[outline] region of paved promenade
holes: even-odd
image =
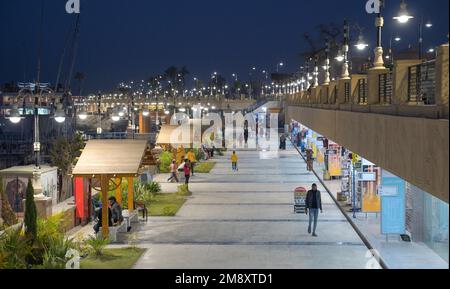
[[[228,153],[223,157],[216,158],[217,164],[210,174],[196,175],[192,180],[190,188],[194,193],[174,218],[151,218],[147,224],[141,224],[136,233],[137,245],[148,249],[146,253],[136,264],[134,268],[219,269],[236,269],[321,268],[364,268],[369,260],[366,256],[367,249],[313,174],[306,171],[306,165],[295,149],[288,145],[288,150],[274,154],[256,151],[238,151],[239,159],[239,172],[232,172]],[[307,233],[307,216],[293,213],[293,192],[296,187],[303,186],[309,188],[313,182],[317,183],[322,194],[324,212],[320,217],[316,238]],[[157,181],[161,181],[164,191],[175,191],[176,184],[166,184],[167,175],[159,175]]]

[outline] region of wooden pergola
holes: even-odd
[[[73,171],[73,176],[78,177],[87,178],[91,180],[100,180],[100,188],[94,188],[101,192],[102,208],[102,234],[105,239],[109,236],[108,205],[108,192],[112,190],[116,190],[116,198],[119,204],[122,205],[121,182],[125,177],[128,181],[128,209],[130,213],[134,210],[134,202],[133,179],[138,177],[141,168],[145,162],[148,150],[147,150],[147,140],[89,140]]]

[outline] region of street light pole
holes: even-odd
[[[344,58],[343,63],[341,79],[348,79],[350,78],[349,67],[348,52],[349,54],[349,43],[350,27],[348,23],[348,22],[347,18],[344,22],[344,40],[342,50]]]
[[[377,43],[376,47],[374,51],[375,55],[374,62],[374,68],[372,69],[385,69],[383,56],[382,37],[382,29],[384,25],[384,19],[382,15],[382,10],[384,6],[384,0],[380,0],[380,4],[379,13],[377,13],[377,17],[375,23],[375,25],[377,29]]]
[[[326,56],[325,64],[326,68],[324,85],[329,85],[330,81],[330,61],[329,57],[330,47],[330,41],[331,40],[327,39],[325,52]]]
[[[34,99],[35,100],[34,105],[34,143],[35,163],[35,168],[36,170],[40,170],[40,141],[39,120],[39,110],[38,105],[39,107],[39,97],[37,93],[36,92]],[[37,82],[35,87],[39,89],[39,85]],[[30,92],[33,94],[33,91]]]

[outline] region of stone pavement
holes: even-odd
[[[238,151],[239,159],[239,172],[231,172],[230,151],[223,157],[216,157],[216,166],[210,174],[196,175],[189,186],[193,194],[175,217],[171,218],[159,217],[150,218],[148,223],[141,223],[134,236],[134,241],[140,247],[149,249],[135,265],[135,268],[180,269],[290,269],[365,268],[370,259],[366,255],[368,250],[316,178],[313,174],[306,171],[306,165],[293,147],[288,145],[288,151],[281,151],[275,155],[257,151]],[[294,214],[293,201],[293,192],[295,188],[301,186],[309,188],[313,182],[317,183],[322,193],[324,213],[320,215],[316,239],[307,233],[307,215]],[[176,191],[176,184],[166,184],[167,175],[159,175],[156,180],[162,183],[164,191]]]

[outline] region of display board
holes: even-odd
[[[406,205],[405,192],[406,182],[402,179],[384,170],[382,172],[382,180],[381,185],[379,188],[379,192],[381,196],[381,234],[405,234],[406,228],[406,218],[405,211]]]

